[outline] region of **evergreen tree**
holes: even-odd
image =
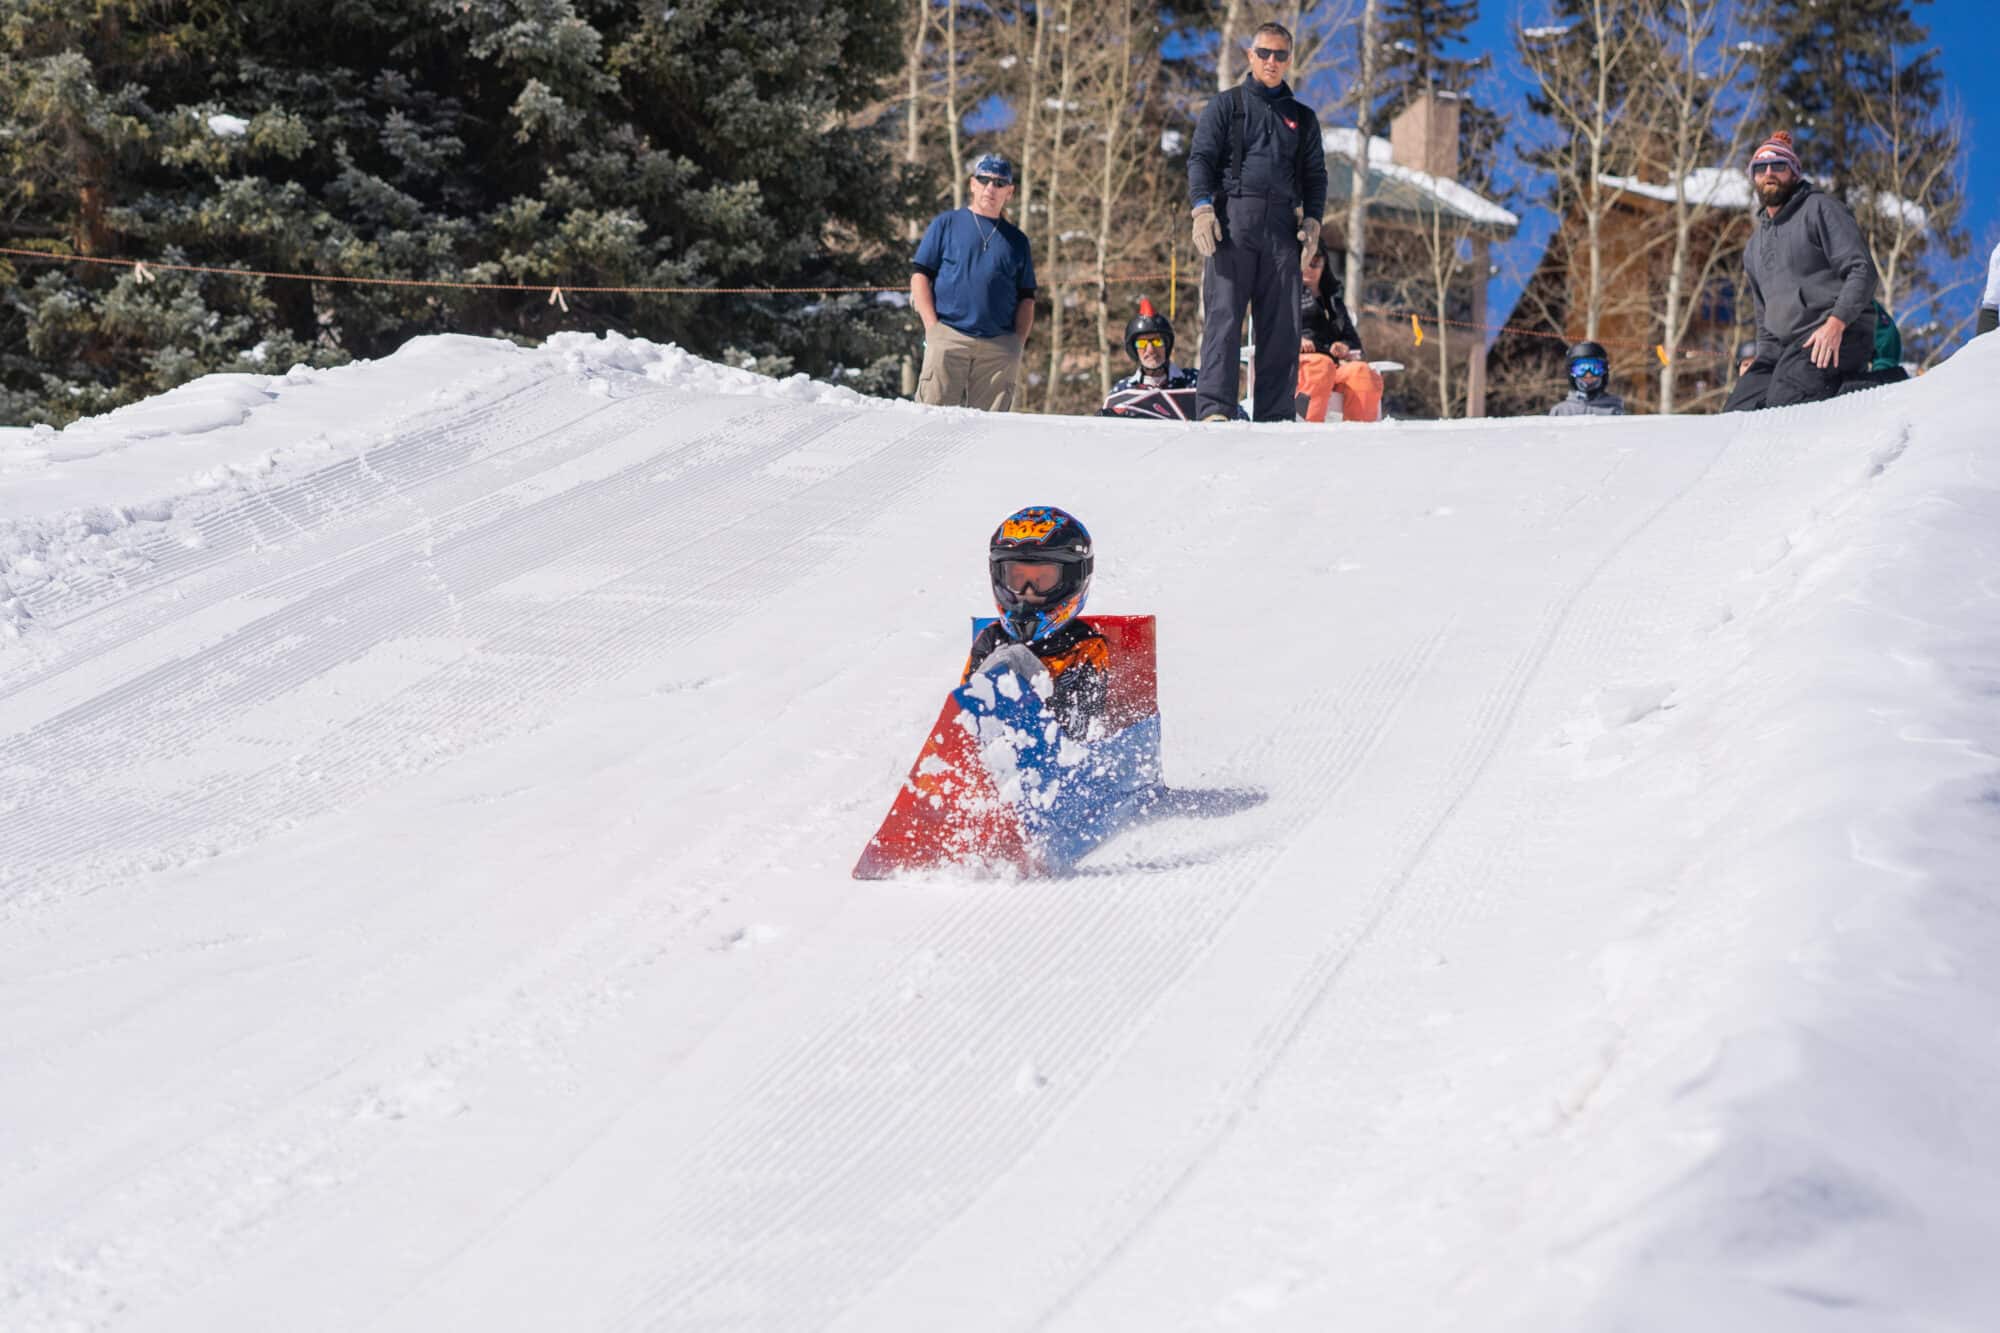
[[[1373,122],[1386,128],[1400,112],[1423,93],[1451,95],[1460,101],[1460,179],[1482,192],[1493,188],[1496,153],[1504,134],[1505,121],[1498,113],[1478,103],[1470,96],[1475,82],[1491,67],[1491,55],[1470,57],[1454,53],[1468,44],[1467,31],[1478,18],[1479,0],[1383,0],[1378,22],[1380,41]]]
[[[151,283],[129,269],[20,261],[0,275],[0,421],[63,420],[164,389],[200,373],[384,355],[412,334],[451,331],[538,338],[560,327],[615,328],[774,370],[850,371],[846,382],[892,392],[900,312],[858,298],[571,295],[568,316],[539,293],[418,286],[424,282],[720,287],[896,285],[908,270],[890,245],[910,184],[890,163],[882,131],[857,114],[898,60],[894,0],[808,0],[767,11],[709,0],[640,9],[611,0],[348,0],[335,7],[290,0],[0,0],[0,148],[8,169],[0,222],[10,245],[60,255],[110,255],[284,273],[406,280],[404,287],[162,271]]]

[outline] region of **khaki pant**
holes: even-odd
[[[991,411],[1010,411],[1023,348],[1019,337],[1013,333],[991,338],[972,337],[939,322],[931,326],[926,335],[924,360],[915,395],[916,402],[933,405],[966,406]]]

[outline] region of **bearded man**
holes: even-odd
[[[1755,151],[1749,167],[1757,200],[1756,225],[1745,252],[1745,268],[1757,309],[1756,355],[1740,367],[1741,377],[1723,410],[1743,411],[1823,400],[1838,395],[1847,381],[1864,375],[1872,355],[1875,334],[1873,304],[1879,278],[1862,232],[1846,205],[1806,181],[1791,134],[1779,130]]]

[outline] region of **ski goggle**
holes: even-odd
[[[1051,595],[1062,585],[1064,578],[1063,563],[1052,561],[1007,560],[998,563],[997,572],[1000,583],[1012,594],[1019,596],[1032,593],[1044,597]]]
[[[1166,345],[1164,337],[1147,335],[1139,337],[1134,340],[1134,348],[1141,350],[1163,349]]]
[[[1607,362],[1603,358],[1585,357],[1571,361],[1569,374],[1573,377],[1582,377],[1593,376],[1604,379],[1608,372]]]

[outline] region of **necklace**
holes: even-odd
[[[990,231],[981,232],[982,238],[980,249],[981,253],[985,252],[991,240],[997,233],[997,219]],[[978,231],[979,214],[973,213],[976,231]]]

